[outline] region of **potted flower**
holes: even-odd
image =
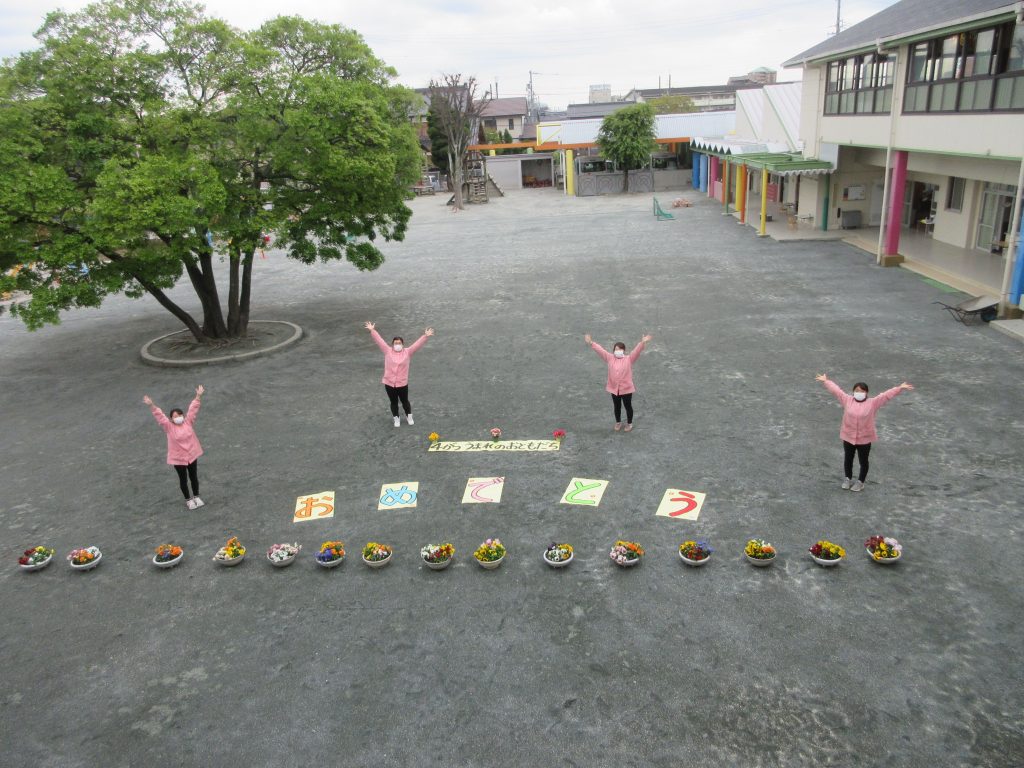
[[[569,565],[574,557],[574,551],[572,545],[565,543],[551,543],[546,549],[543,554],[544,562],[553,568],[561,568]]]
[[[98,566],[102,558],[102,554],[98,547],[92,546],[82,548],[74,549],[68,554],[67,559],[74,570],[89,570]]]
[[[432,444],[438,442],[440,439],[440,435],[436,432],[432,432],[428,435],[428,439]]]
[[[710,557],[714,550],[707,542],[702,540],[696,541],[684,541],[679,548],[679,555],[683,562],[689,566],[698,567],[705,565],[709,562]]]
[[[375,542],[369,542],[362,548],[362,557],[363,561],[368,567],[375,568],[380,568],[385,566],[390,563],[393,553],[393,548],[388,545]]]
[[[273,567],[285,567],[292,564],[302,547],[297,543],[292,544],[283,543],[279,544],[273,544],[267,552],[267,558]]]
[[[566,435],[566,431],[563,429],[557,429],[552,432],[553,439],[560,442],[564,439]]]
[[[500,441],[502,435],[502,431],[499,427],[495,427],[490,430],[491,437],[493,442],[497,442]]]
[[[831,567],[839,564],[845,556],[845,550],[840,546],[826,540],[819,540],[808,549],[814,562],[824,567]]]
[[[498,538],[488,538],[480,545],[474,553],[474,556],[480,566],[486,569],[494,569],[500,566],[507,553],[507,549]]]
[[[757,567],[766,567],[772,565],[775,561],[777,554],[776,549],[769,543],[763,540],[752,539],[747,542],[744,551],[745,555],[748,561],[753,565]]]
[[[54,549],[41,546],[37,546],[25,550],[18,561],[21,569],[27,571],[39,570],[48,566],[51,562],[55,553]]]
[[[182,560],[184,553],[182,548],[176,545],[170,544],[161,544],[155,549],[155,553],[152,561],[155,566],[162,569],[171,568],[175,566]]]
[[[319,551],[315,556],[317,564],[325,568],[332,568],[336,567],[342,563],[345,556],[344,545],[342,541],[326,541],[322,543]]]
[[[226,544],[218,550],[213,559],[217,564],[226,567],[235,566],[242,562],[246,553],[246,549],[240,542],[237,537],[233,537],[228,540]]]
[[[442,544],[429,544],[423,547],[420,552],[422,559],[429,569],[434,570],[442,570],[448,567],[452,563],[455,552],[454,546],[450,543],[444,543]]]
[[[621,567],[631,567],[639,564],[641,559],[645,553],[643,549],[638,543],[621,540],[616,541],[609,554],[612,561]]]
[[[868,555],[876,563],[887,565],[897,562],[902,557],[902,545],[894,538],[875,535],[868,538],[865,542],[865,547]]]

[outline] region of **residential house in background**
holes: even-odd
[[[508,132],[514,140],[520,140],[523,134],[524,125],[527,121],[528,106],[526,97],[509,97],[490,100],[481,116],[484,129],[488,131]]]
[[[762,87],[761,83],[751,81],[747,82],[717,85],[638,89],[634,88],[623,97],[625,101],[634,103],[647,101],[664,96],[686,96],[691,99],[697,111],[730,111],[735,109],[737,91],[745,89]]]
[[[858,229],[883,264],[902,263],[966,292],[1004,297],[1004,306],[1020,303],[1022,258],[1012,250],[1015,230],[1020,221],[1024,152],[1024,4],[1002,0],[903,0],[788,60],[783,66],[800,66],[804,69],[800,133],[806,157],[834,162],[834,174],[804,181],[799,192],[799,211],[828,227]]]

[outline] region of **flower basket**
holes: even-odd
[[[567,543],[551,543],[543,553],[544,562],[552,568],[562,568],[568,566],[572,561],[574,557],[574,551],[572,546]]]
[[[502,429],[495,427],[490,430],[491,438],[493,442],[499,442],[501,438],[502,434]]]
[[[498,538],[488,538],[474,552],[474,557],[482,568],[490,570],[498,568],[503,561],[507,553],[507,549]]]
[[[687,565],[693,567],[700,567],[706,565],[710,560],[711,555],[714,550],[706,541],[686,541],[679,546],[679,555],[682,561]]]
[[[874,562],[884,565],[890,565],[899,561],[902,556],[902,545],[894,538],[875,535],[868,538],[865,542],[865,548],[868,555]]]
[[[78,549],[73,549],[66,558],[73,569],[83,571],[90,570],[98,566],[102,558],[102,554],[98,547],[92,546]]]
[[[325,541],[321,546],[319,552],[315,555],[315,559],[318,565],[328,569],[337,567],[343,562],[345,555],[344,545],[342,541]]]
[[[632,567],[638,565],[645,553],[643,549],[638,543],[618,539],[615,543],[609,553],[610,559],[617,565],[621,567]]]
[[[442,570],[446,568],[453,562],[455,551],[454,546],[450,542],[441,544],[429,544],[421,548],[420,552],[422,560],[427,567],[432,570]]]
[[[393,555],[393,548],[388,545],[375,542],[368,542],[364,547],[362,551],[362,560],[369,568],[382,568],[390,563]]]
[[[845,557],[845,550],[840,546],[826,540],[820,540],[809,548],[809,552],[814,562],[823,567],[832,567],[838,565]]]
[[[432,432],[428,435],[428,439],[432,445],[440,440],[440,436],[437,432]]]
[[[236,537],[231,537],[223,548],[222,546],[213,557],[214,562],[221,566],[228,567],[236,566],[241,563],[245,556],[246,552],[245,548]]]
[[[744,554],[750,564],[756,567],[767,567],[772,565],[777,558],[777,551],[771,544],[763,540],[750,539],[747,543],[744,550]]]
[[[302,547],[297,543],[292,544],[283,543],[272,545],[266,555],[268,560],[272,566],[280,568],[290,566],[295,560]]]
[[[176,545],[170,544],[161,544],[155,549],[155,553],[152,562],[157,568],[166,569],[172,568],[181,562],[185,553],[182,548]]]
[[[566,431],[563,429],[555,429],[552,434],[553,439],[560,442],[564,439],[566,435]]]
[[[52,561],[55,554],[54,549],[41,546],[37,546],[25,550],[23,554],[18,561],[20,569],[24,571],[33,571],[40,570],[48,566]]]

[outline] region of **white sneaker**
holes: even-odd
[[[858,480],[853,482],[850,489],[851,491],[858,492],[863,491],[865,486],[864,482]]]
[[[846,478],[842,481],[841,488],[844,490],[850,490],[851,486],[851,478]]]
[[[614,426],[614,430],[619,432],[622,428],[622,423],[620,422],[616,422]]]
[[[195,499],[187,499],[186,503],[188,510],[192,510],[196,509],[196,503]]]
[[[406,415],[406,417],[408,425],[414,425],[413,415],[411,413]]]
[[[194,508],[197,508],[205,506],[205,503],[200,497],[196,496],[193,499],[194,504]]]
[[[396,415],[393,419],[394,427],[397,427],[396,428],[400,426],[400,417]]]

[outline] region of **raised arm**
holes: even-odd
[[[410,357],[425,344],[428,338],[434,335],[434,330],[431,326],[425,329],[424,334],[411,345],[408,350]]]
[[[654,338],[650,335],[646,333],[630,353],[629,356],[631,363],[635,363],[645,348],[647,343]]]
[[[195,397],[190,404],[186,417],[186,423],[190,425],[194,424],[200,409],[200,401],[201,397],[204,392],[204,387],[201,385],[197,387]]]
[[[389,348],[389,346],[375,329],[375,324],[369,321],[365,323],[364,327],[370,331],[371,338],[382,351],[386,352]]]
[[[872,398],[872,402],[876,409],[885,404],[905,389],[908,390],[912,390],[914,386],[904,381],[901,385],[889,389]]]
[[[816,376],[816,380],[821,381],[827,390],[833,394],[844,406],[852,399],[852,396],[846,393],[823,373]]]
[[[586,334],[584,338],[586,343],[606,362],[612,358],[612,355],[600,345],[592,340],[591,335]]]
[[[170,421],[162,411],[161,409],[156,406],[148,395],[143,397],[143,402],[149,407],[154,418],[161,427],[165,429],[170,425]]]

